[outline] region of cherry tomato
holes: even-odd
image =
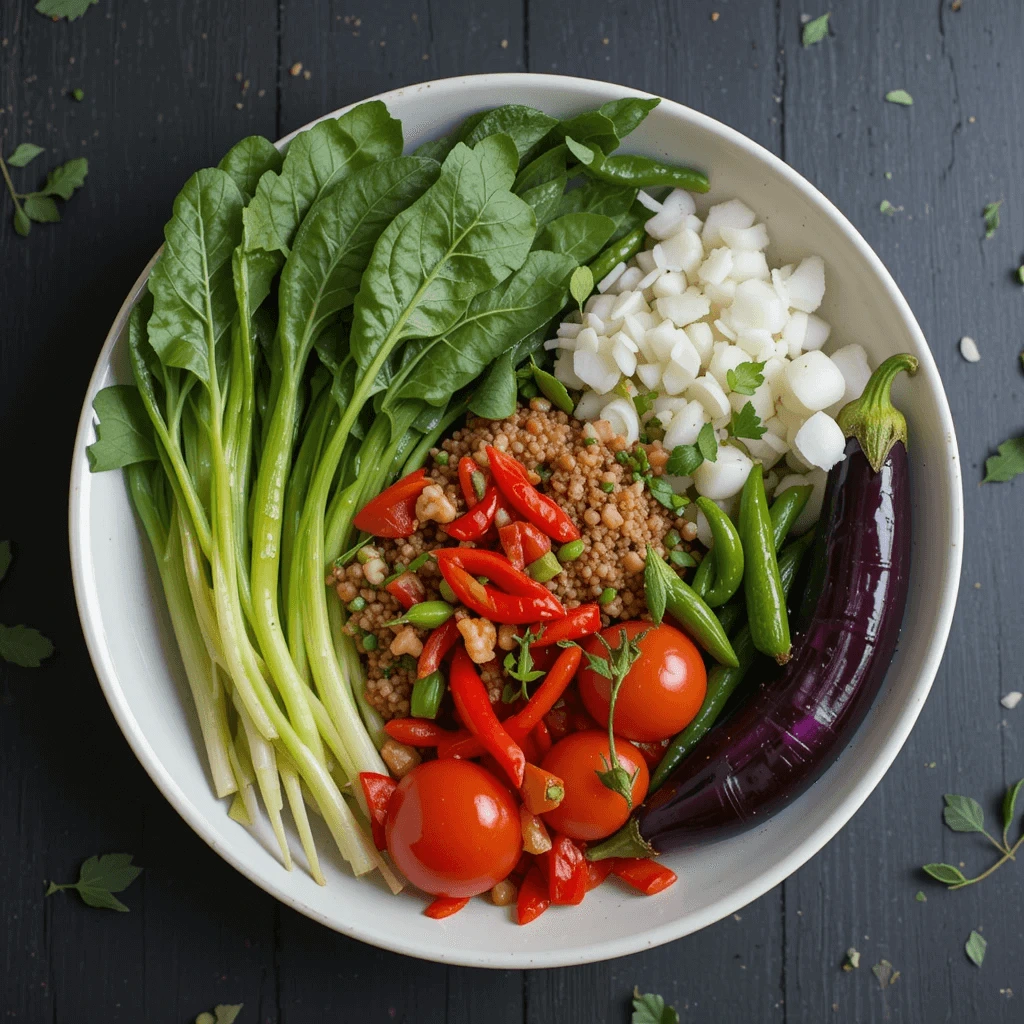
[[[474,896],[492,888],[512,871],[520,857],[522,842],[518,807],[508,789],[492,774],[469,760],[441,759],[422,763],[400,781],[389,802],[386,826],[387,849],[401,872],[415,885],[431,895],[457,898]]]
[[[608,734],[598,729],[573,733],[556,743],[544,758],[542,768],[563,780],[565,796],[557,808],[542,815],[546,823],[556,831],[577,840],[593,841],[610,835],[625,823],[631,811],[622,795],[605,787],[595,772],[605,770],[609,753]],[[638,771],[632,787],[633,808],[637,807],[645,798],[649,782],[648,768],[640,751],[629,742],[617,738],[615,746],[620,765],[631,775]]]
[[[614,732],[628,739],[643,742],[659,741],[675,735],[690,723],[702,706],[707,686],[706,670],[698,648],[686,635],[669,625],[653,626],[649,623],[632,621],[605,628],[601,634],[613,648],[620,644],[619,631],[624,628],[630,640],[647,628],[647,635],[638,643],[641,652],[619,689],[614,716]],[[585,660],[578,676],[579,692],[588,711],[600,725],[607,725],[611,681],[590,669]],[[606,653],[595,636],[583,642],[584,649],[591,654],[602,655]]]

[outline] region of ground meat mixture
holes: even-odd
[[[615,436],[603,421],[587,425],[553,409],[545,399],[536,399],[501,422],[473,418],[432,453],[426,471],[461,517],[467,509],[458,480],[458,459],[468,455],[486,468],[486,445],[508,452],[526,466],[534,483],[562,506],[578,526],[584,546],[582,554],[546,585],[567,608],[593,601],[608,589],[616,591],[615,598],[601,607],[604,623],[646,616],[643,582],[644,559],[648,542],[664,557],[663,536],[674,527],[686,539],[694,537],[694,524],[676,516],[653,498],[642,480],[633,480],[633,468],[616,460],[617,453],[628,450],[624,438]],[[349,605],[358,597],[347,626],[367,660],[366,698],[386,718],[408,716],[411,689],[416,677],[416,661],[410,654],[392,654],[391,646],[404,626],[387,627],[383,624],[400,617],[403,609],[392,595],[367,583],[363,565],[356,560],[330,577],[340,599]],[[431,548],[453,545],[442,523],[428,521],[408,538],[374,543],[390,574]],[[498,659],[478,667],[493,701],[498,701],[506,680]],[[440,573],[434,560],[427,560],[416,572],[429,600],[439,599]],[[668,454],[658,442],[644,447],[653,473],[660,476]],[[424,642],[430,631],[416,630],[418,638]],[[437,462],[439,452],[447,453],[447,464]],[[407,633],[397,645],[408,646]]]

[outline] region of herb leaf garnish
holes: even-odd
[[[732,369],[727,369],[727,383],[731,391],[751,397],[764,382],[763,371],[765,367],[765,362],[744,362]]]
[[[213,1013],[207,1012],[200,1013],[195,1020],[195,1024],[233,1024],[245,1004],[218,1004],[214,1009]]]
[[[680,1019],[677,1011],[672,1006],[666,1006],[664,999],[659,995],[651,993],[641,994],[637,986],[633,994],[633,1012],[631,1018],[631,1024],[679,1024]]]
[[[828,35],[830,12],[828,12],[804,24],[802,32],[802,46],[805,48],[820,42]]]
[[[883,199],[880,204],[879,210],[883,215],[892,216],[896,213],[896,208],[888,199]]]
[[[965,944],[965,952],[968,957],[976,966],[981,967],[984,960],[987,949],[987,942],[985,938],[979,934],[976,930],[972,930],[968,939]]]
[[[730,436],[737,438],[760,439],[767,430],[762,424],[760,419],[755,411],[752,403],[748,401],[738,412],[734,410],[729,428]]]
[[[38,668],[41,662],[55,651],[52,642],[35,629],[21,624],[11,627],[0,624],[0,658],[10,663],[29,668]],[[0,582],[5,577],[12,560],[10,541],[5,540],[0,543]]]
[[[0,156],[0,172],[14,205],[14,226],[18,234],[24,237],[29,234],[32,222],[43,223],[52,223],[60,220],[58,208],[52,197],[56,196],[67,201],[76,189],[82,186],[88,171],[88,161],[84,158],[76,158],[50,171],[42,190],[28,193],[20,193],[16,191],[7,166],[24,167],[38,156],[43,150],[33,144],[22,142],[5,162]]]
[[[518,657],[511,650],[506,656],[503,663],[506,673],[521,684],[518,689],[510,684],[505,686],[502,696],[503,703],[511,703],[522,696],[523,701],[529,699],[527,685],[543,676],[544,672],[534,668],[530,645],[538,639],[543,630],[539,629],[535,632],[529,630],[522,636],[517,635],[515,639],[519,647]]]
[[[986,204],[983,210],[983,215],[985,226],[985,239],[991,238],[1000,225],[999,209],[1004,200],[1000,200]]]
[[[913,104],[913,99],[907,91],[902,89],[897,89],[889,91],[885,95],[885,100],[891,103],[900,105],[909,106]]]
[[[574,270],[570,279],[570,293],[582,312],[584,304],[593,291],[595,282],[590,268],[584,264]]]
[[[1024,437],[1009,439],[998,446],[998,455],[986,458],[986,474],[982,482],[1004,482],[1009,481],[1024,472]]]
[[[46,892],[46,897],[64,889],[76,889],[83,900],[89,906],[126,912],[130,909],[112,894],[125,890],[144,869],[132,864],[133,854],[117,853],[90,857],[81,866],[79,880],[74,883],[59,884],[51,882]]]
[[[98,0],[38,0],[34,8],[38,13],[56,20],[63,18],[72,21],[85,14],[90,7],[98,2]]]
[[[944,821],[948,827],[954,831],[963,832],[976,832],[985,834],[983,808],[972,798],[947,793],[944,798],[946,805],[943,812]]]
[[[8,157],[7,162],[9,166],[20,168],[24,167],[39,155],[44,152],[43,148],[31,143],[21,143],[16,148],[12,154]]]

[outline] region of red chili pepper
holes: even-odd
[[[385,732],[392,738],[399,742],[416,747],[435,747],[441,742],[451,739],[455,734],[443,728],[431,720],[408,717],[392,719],[384,724]]]
[[[519,889],[516,912],[518,925],[526,925],[538,917],[550,906],[551,901],[548,892],[548,885],[536,863],[529,868]]]
[[[676,882],[678,876],[666,867],[648,858],[612,858],[611,872],[632,887],[647,895],[653,895],[662,891]]]
[[[416,604],[425,601],[426,593],[424,586],[415,573],[405,572],[387,584],[384,589],[398,600],[402,607],[407,610]]]
[[[544,625],[537,640],[531,642],[531,649],[547,647],[561,641],[576,640],[598,632],[602,629],[600,607],[595,603],[588,603],[569,610],[563,619]]]
[[[563,543],[578,539],[581,534],[570,518],[559,505],[536,489],[530,482],[525,469],[517,460],[490,445],[486,450],[492,474],[496,484],[517,512],[549,536]]]
[[[581,662],[582,650],[578,647],[570,647],[562,650],[554,666],[550,669],[536,692],[532,695],[525,708],[516,715],[509,719],[506,725],[514,734],[527,733],[534,729],[552,709],[571,683]]]
[[[355,528],[378,537],[395,538],[410,536],[416,530],[415,507],[417,497],[431,482],[426,477],[426,470],[421,468],[409,474],[369,501],[357,514],[353,520]]]
[[[506,624],[521,625],[541,619],[555,619],[564,615],[564,609],[559,601],[549,592],[545,591],[546,597],[510,595],[479,583],[470,573],[452,561],[438,559],[442,574],[461,602],[474,611],[494,622]],[[468,551],[477,549],[458,549]]]
[[[424,678],[439,669],[444,658],[451,650],[461,637],[456,620],[454,616],[432,631],[424,644],[417,666],[417,678]]]
[[[517,740],[522,750],[527,761],[527,768],[531,763],[535,763],[543,758],[531,733]]]
[[[588,878],[587,889],[588,892],[597,887],[604,882],[612,871],[613,865],[613,858],[607,858],[597,861],[587,861]]]
[[[469,903],[469,898],[437,897],[424,911],[425,915],[436,920],[444,919],[462,910]]]
[[[669,740],[667,739],[662,741],[652,741],[644,742],[634,741],[634,745],[638,748],[644,759],[650,771],[654,771],[664,756]]]
[[[533,729],[530,734],[537,746],[541,760],[548,753],[553,745],[553,741],[548,727],[542,718]]]
[[[526,564],[528,565],[540,558],[551,549],[551,540],[547,535],[531,523],[519,523],[522,539],[523,551]]]
[[[552,849],[537,859],[545,864],[551,902],[555,905],[575,905],[581,903],[587,891],[588,876],[587,863],[581,850],[567,836],[557,835],[553,839]]]
[[[389,776],[367,772],[359,773],[359,779],[368,808],[373,841],[378,850],[386,850],[385,828],[389,801],[397,786],[397,782]]]
[[[498,532],[500,542],[507,558],[514,567],[520,570],[524,570],[526,563],[522,540],[521,523],[515,522],[507,526],[499,528]]]
[[[543,598],[552,596],[550,591],[542,584],[533,579],[523,571],[515,568],[507,558],[496,552],[478,548],[454,548],[450,547],[436,550],[437,560],[443,571],[444,564],[453,562],[475,576],[482,575],[508,593],[514,595]]]
[[[446,525],[447,534],[458,541],[475,541],[481,539],[493,525],[502,498],[496,487],[491,486],[485,493],[483,498],[472,507],[469,512]]]
[[[516,865],[507,878],[519,887],[529,870],[533,865],[533,856],[524,850],[521,854],[519,859]]]
[[[456,707],[464,724],[480,740],[487,752],[493,756],[517,789],[523,784],[526,759],[523,751],[495,715],[486,689],[465,649],[458,648],[452,663],[449,685]]]
[[[476,462],[472,457],[465,456],[460,459],[458,466],[458,472],[460,484],[465,500],[469,508],[473,508],[480,500],[472,479],[474,473],[481,473],[486,482],[489,476]]]

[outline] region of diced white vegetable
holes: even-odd
[[[632,348],[633,343],[627,339],[628,344],[622,340],[620,335],[616,335],[617,340],[613,340],[611,349],[612,357],[620,371],[627,376],[631,376],[635,373],[637,366],[637,358]]]
[[[699,356],[687,337],[680,331],[681,336],[672,351],[669,361],[662,370],[662,381],[665,391],[671,395],[677,395],[684,391],[688,385],[694,381],[700,368],[700,361]]]
[[[788,359],[788,347],[786,343],[780,340],[774,343],[773,351],[772,355],[776,358],[783,359]]]
[[[814,412],[827,408],[842,398],[845,390],[845,381],[841,372],[828,356],[818,350],[805,353],[789,363],[786,369],[786,386],[783,392],[784,403],[795,411],[801,412],[805,409]],[[788,400],[790,396],[795,399],[796,407]]]
[[[646,233],[653,238],[661,240],[669,237],[680,229],[684,225],[685,216],[677,208],[666,208],[663,203],[663,208],[646,221],[645,226]]]
[[[646,330],[642,347],[646,347],[651,353],[651,361],[666,362],[670,357],[678,336],[678,330],[670,320],[663,320]]]
[[[832,353],[831,358],[834,364],[838,367],[844,378],[845,386],[844,394],[837,404],[840,408],[847,403],[861,396],[871,374],[866,352],[859,344],[850,344]]]
[[[578,349],[573,355],[573,369],[579,379],[599,394],[604,394],[612,390],[618,382],[621,375],[618,367],[609,353],[590,351],[582,351]]]
[[[794,412],[787,408],[785,404],[777,401],[775,419],[781,424],[783,428],[780,434],[788,439],[795,434],[810,413]],[[777,394],[785,385],[784,377],[779,380],[779,387],[773,387],[773,391]]]
[[[617,343],[622,343],[631,353],[639,353],[639,347],[626,331],[620,330],[610,338],[613,346]]]
[[[597,352],[600,348],[599,336],[593,328],[589,327],[585,327],[576,335],[576,349],[580,351]]]
[[[723,307],[729,306],[734,301],[736,286],[736,282],[729,277],[719,284],[709,284],[705,286],[705,295],[714,306]]]
[[[569,388],[579,390],[585,387],[584,382],[577,377],[573,368],[573,353],[568,351],[562,353],[555,361],[553,368],[554,376]]]
[[[695,443],[700,430],[707,420],[705,411],[701,403],[694,401],[685,401],[681,410],[673,409],[671,421],[667,429],[663,443],[666,448],[670,450],[678,445]]]
[[[720,228],[720,233],[723,240],[731,249],[735,250],[752,252],[764,250],[769,245],[769,238],[766,226],[761,223],[748,228],[736,228],[727,226]]]
[[[731,407],[721,386],[712,375],[706,374],[693,382],[688,388],[686,392],[687,397],[700,403],[704,409],[709,419],[714,421],[731,415]]]
[[[581,421],[591,421],[600,418],[602,410],[609,401],[607,397],[591,391],[586,391],[581,398],[574,411],[574,416]]]
[[[786,281],[791,307],[809,313],[813,312],[819,307],[824,296],[825,285],[824,262],[820,256],[811,256],[804,258]]]
[[[1001,705],[1008,710],[1012,710],[1016,708],[1024,695],[1019,691],[1010,691],[1000,699]]]
[[[611,311],[610,319],[618,320],[642,311],[646,305],[642,292],[638,291],[620,292]]]
[[[783,282],[787,281],[794,271],[795,269],[795,264],[786,264],[776,270],[779,277]]]
[[[735,370],[740,364],[750,361],[749,355],[737,346],[724,344],[717,344],[709,364],[708,372],[721,386],[724,392],[728,391],[727,375],[730,369]]]
[[[770,280],[770,271],[763,252],[736,251],[733,255],[733,261],[729,276],[733,280],[740,282],[751,279],[758,279],[766,281]]]
[[[637,291],[645,292],[652,287],[655,282],[664,274],[668,272],[663,268],[656,267],[640,279],[636,286]]]
[[[793,446],[803,459],[814,467],[828,471],[837,463],[845,458],[844,452],[846,438],[836,422],[824,412],[815,412],[802,426],[795,436]]]
[[[785,424],[780,417],[776,415],[764,421],[764,424],[769,432],[781,439],[785,441],[787,432]]]
[[[700,292],[692,288],[682,294],[657,299],[654,306],[660,314],[670,320],[678,327],[683,327],[708,315],[710,311],[710,303]]]
[[[605,334],[605,322],[602,318],[591,312],[586,312],[583,317],[583,327],[592,329],[596,334],[600,335]],[[612,299],[615,296],[607,296]]]
[[[638,282],[642,279],[644,272],[638,267],[627,267],[612,290],[619,293],[632,290],[637,290]]]
[[[684,331],[680,331],[677,336],[677,340],[670,354],[670,361],[677,364],[694,378],[698,376],[700,369],[700,355]]]
[[[773,334],[782,330],[787,319],[787,312],[771,285],[763,281],[753,279],[737,284],[735,297],[730,312],[732,325],[766,329]]]
[[[686,274],[676,271],[664,271],[651,285],[653,295],[658,298],[681,294],[685,292],[688,286]]]
[[[713,326],[716,331],[731,342],[736,342],[737,334],[722,317],[714,321]]]
[[[774,396],[770,385],[765,381],[755,389],[753,395],[745,395],[735,392],[729,394],[730,403],[735,411],[740,411],[748,401],[753,405],[754,410],[763,425],[768,419],[773,418],[774,410]]]
[[[693,231],[683,230],[674,234],[660,243],[666,265],[684,270],[689,274],[693,272],[703,259],[703,247],[697,234]]]
[[[699,235],[701,234],[703,227],[703,222],[696,214],[692,214],[685,219],[685,226]]]
[[[584,313],[593,315],[604,321],[611,319],[611,312],[617,300],[615,295],[592,295],[586,302],[584,306]]]
[[[559,326],[556,333],[559,338],[564,338],[575,339],[583,328],[581,323],[569,322],[562,322]]]
[[[636,372],[645,386],[652,390],[657,390],[660,384],[662,368],[658,363],[650,363],[637,366]]]
[[[737,332],[736,344],[755,361],[764,361],[775,356],[775,343],[771,334],[764,329],[742,328]]]
[[[744,443],[751,455],[761,461],[766,472],[776,465],[789,449],[788,442],[769,431],[764,434],[761,439],[744,439]]]
[[[814,470],[805,475],[791,474],[783,477],[776,488],[774,495],[776,499],[790,487],[810,484],[813,490],[804,509],[794,524],[793,532],[798,535],[805,533],[817,522],[821,512],[827,478],[827,474],[821,470]]]
[[[981,357],[976,342],[969,336],[965,336],[961,338],[959,347],[962,356],[966,361],[974,363],[979,362]]]
[[[771,269],[771,279],[772,285],[780,299],[788,309],[790,305],[788,288],[785,280],[778,269]]]
[[[713,346],[713,338],[710,326],[702,321],[688,325],[683,329],[700,357],[701,367],[706,368],[711,359]]]
[[[603,294],[613,287],[627,268],[625,262],[621,261],[600,281],[597,285],[597,291]]]
[[[786,343],[789,358],[795,359],[803,352],[808,322],[808,314],[796,310],[789,317],[783,329],[782,340]]]
[[[735,447],[722,445],[718,449],[717,460],[713,463],[705,460],[694,472],[694,486],[699,494],[715,499],[723,499],[732,497],[740,492],[754,464],[749,458]]]
[[[807,329],[803,344],[804,351],[811,351],[821,349],[830,336],[831,328],[829,324],[814,314],[809,314],[807,318]]]
[[[804,473],[808,472],[813,468],[800,455],[795,449],[791,448],[787,453],[785,459],[786,464],[789,469],[797,473]]]
[[[731,275],[733,267],[733,254],[729,248],[721,247],[712,250],[697,271],[697,277],[703,284],[719,284]]]
[[[616,435],[624,436],[628,444],[633,445],[639,438],[639,418],[632,400],[619,397],[606,404],[601,412],[601,418],[608,421]]]
[[[705,248],[709,250],[720,245],[724,240],[721,234],[721,228],[726,227],[745,229],[752,226],[756,218],[756,214],[744,203],[738,199],[734,199],[711,207],[705,220],[702,234],[702,238]]]
[[[637,192],[637,200],[647,209],[654,213],[659,212],[662,208],[663,204],[642,189]]]
[[[571,339],[565,339],[557,338],[545,341],[543,346],[546,351],[561,350],[573,351],[575,347],[575,342]]]
[[[696,514],[697,536],[698,541],[707,548],[711,548],[713,544],[713,539],[709,523],[702,510],[698,509]]]
[[[643,250],[638,252],[635,258],[637,266],[643,274],[648,273],[655,268],[653,253],[648,250]]]
[[[695,202],[692,195],[688,192],[678,188],[671,191],[662,202],[663,208],[677,211],[684,217],[689,217],[695,214],[696,208]]]

